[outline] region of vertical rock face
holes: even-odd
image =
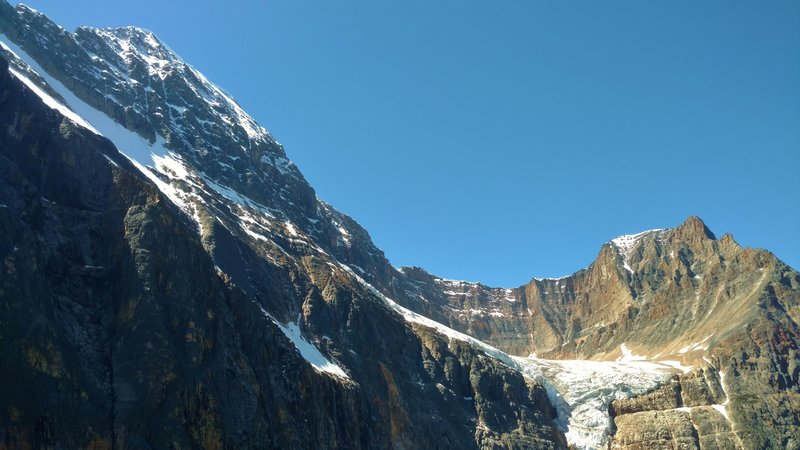
[[[669,383],[647,394],[632,399],[615,401],[611,406],[617,431],[612,447],[620,449],[649,448],[703,448],[738,449],[743,448],[743,443],[738,433],[734,433],[734,425],[729,415],[730,401],[719,377],[719,372],[708,368],[694,371],[675,378]]]
[[[541,386],[468,345],[451,344],[421,329],[416,333],[378,297],[355,280],[319,247],[285,221],[268,224],[281,232],[281,243],[254,238],[225,220],[259,209],[256,202],[239,206],[220,194],[208,194],[208,210],[182,210],[186,205],[166,183],[180,183],[124,157],[109,140],[69,118],[52,104],[67,100],[36,71],[3,40],[12,67],[0,65],[0,253],[3,263],[0,275],[0,356],[0,448],[565,448],[564,436],[552,423],[553,411]],[[469,409],[466,395],[478,400]]]
[[[6,125],[1,139],[0,177],[3,271],[0,284],[4,314],[0,321],[0,350],[3,356],[0,436],[3,447],[69,448],[190,447],[362,448],[491,447],[496,440],[509,447],[529,445],[553,448],[563,447],[563,437],[551,425],[552,410],[541,388],[464,344],[452,346],[421,330],[421,338],[364,293],[339,285],[349,298],[329,307],[328,315],[345,314],[352,352],[338,357],[348,361],[348,377],[332,377],[309,366],[251,296],[247,295],[215,268],[192,225],[105,140],[64,120],[9,74],[5,65],[0,72],[0,122]],[[465,409],[467,394],[479,404]]]
[[[32,9],[0,2],[0,55],[9,63],[0,70],[0,291],[0,448],[566,448],[566,436],[583,436],[569,445],[587,448],[799,448],[800,366],[798,355],[800,275],[766,251],[741,248],[729,234],[719,239],[695,216],[676,228],[618,237],[603,246],[591,266],[561,279],[536,279],[516,288],[491,288],[478,283],[441,279],[418,268],[394,269],[357,223],[319,199],[278,143],[225,93],[177,56],[151,33],[137,28],[64,30]],[[555,359],[594,359],[591,363],[517,358],[532,353]]]

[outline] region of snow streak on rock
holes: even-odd
[[[297,323],[291,322],[283,324],[277,320],[259,305],[259,307],[264,315],[277,325],[278,327],[291,342],[305,360],[317,371],[345,379],[349,379],[347,373],[337,364],[328,359],[320,352],[318,348],[308,341],[302,334],[298,325],[299,319]]]
[[[620,236],[612,240],[611,242],[617,249],[623,259],[623,266],[628,272],[633,273],[633,270],[630,265],[630,258],[633,251],[642,238],[653,233],[658,233],[665,230],[660,229],[655,229],[649,230],[637,234]]]

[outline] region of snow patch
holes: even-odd
[[[727,421],[730,421],[725,405],[715,404],[716,405],[711,405],[711,407],[718,411]]]
[[[460,280],[441,278],[435,277],[433,282],[450,286],[460,286],[458,287],[464,286],[473,287],[479,285],[479,283],[470,281]]]
[[[643,361],[647,359],[645,356],[635,355],[633,353],[626,345],[625,343],[620,345],[620,350],[623,355],[616,360],[619,361],[626,362],[635,361]]]
[[[565,276],[557,277],[534,278],[534,280],[539,281],[559,281],[567,278],[571,276],[572,275],[563,275]]]
[[[348,379],[350,378],[342,368],[328,359],[312,344],[303,337],[298,325],[294,322],[290,322],[283,324],[278,321],[262,307],[258,305],[264,315],[279,327],[284,334],[292,343],[304,359],[312,365],[317,371]]]
[[[687,353],[691,351],[703,351],[707,350],[709,346],[706,342],[714,335],[710,335],[699,341],[695,343],[690,344],[678,350],[678,354],[683,354]]]
[[[296,228],[292,222],[288,221],[287,220],[284,224],[286,229],[290,235],[295,236],[299,236],[298,232]]]
[[[352,242],[352,238],[350,234],[346,228],[342,224],[342,223],[332,217],[331,221],[339,233],[341,238],[345,245],[349,247]]]
[[[730,422],[730,419],[727,410],[727,406],[730,402],[730,398],[724,383],[724,374],[722,370],[718,371],[719,377],[720,385],[725,395],[725,400],[722,404],[716,405],[711,405],[724,416],[726,420]]]
[[[297,324],[293,322],[289,322],[285,325],[275,321],[276,324],[290,340],[298,350],[303,358],[311,364],[316,370],[344,378],[348,379],[349,377],[341,367],[327,359],[317,348],[303,337]]]
[[[270,218],[275,218],[273,210],[255,201],[244,195],[240,194],[235,190],[217,183],[209,178],[205,173],[201,172],[200,175],[206,185],[208,186],[218,194],[222,196],[241,207],[246,207],[259,212]]]
[[[623,258],[623,266],[628,272],[633,273],[633,270],[630,265],[630,258],[634,249],[641,239],[646,236],[653,233],[659,233],[665,230],[662,229],[653,229],[630,235],[623,235],[611,240],[611,242],[617,249],[619,253]]]

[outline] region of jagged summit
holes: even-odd
[[[691,236],[701,238],[716,240],[716,238],[714,234],[698,216],[692,215],[683,222],[675,231],[682,236],[687,237]]]
[[[60,29],[64,29],[50,20],[46,15],[39,11],[23,3],[18,3],[13,7],[21,14],[27,14],[37,16],[42,18],[46,20],[47,22]],[[5,0],[2,2],[6,4],[10,7],[9,0]]]
[[[148,74],[157,76],[163,79],[174,72],[184,72],[189,69],[188,65],[170,49],[159,40],[154,33],[144,29],[133,26],[106,28],[80,27],[75,33],[93,33],[111,45],[116,54],[120,57],[125,64],[130,65],[136,62],[137,58],[147,64]],[[91,54],[90,56],[101,58],[97,55]]]
[[[707,239],[716,240],[714,235],[699,217],[693,215],[689,217],[677,227],[669,229],[652,229],[629,235],[621,235],[607,242],[604,247],[609,246],[613,248],[621,258],[622,267],[631,272],[633,271],[629,264],[629,260],[639,246],[650,240],[665,240],[670,234],[683,237],[692,236],[703,237]],[[472,282],[461,280],[450,280],[438,278],[420,266],[405,266],[397,269],[406,275],[433,280],[437,279],[444,282],[457,283],[474,286],[480,286],[493,289],[479,282]],[[533,277],[531,281],[547,282],[565,280],[574,276],[587,269],[582,269],[571,274],[560,277],[551,277],[545,278]]]
[[[629,263],[631,255],[635,248],[641,243],[642,239],[648,236],[659,235],[665,230],[659,229],[654,229],[631,235],[626,235],[620,236],[610,241],[610,244],[616,248],[622,258],[624,268],[630,272],[634,272]]]

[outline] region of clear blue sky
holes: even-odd
[[[767,248],[794,267],[800,269],[800,1],[641,2],[503,1],[233,1],[185,1],[31,0],[26,2],[71,30],[82,24],[97,26],[137,25],[148,28],[212,80],[232,93],[243,107],[278,138],[321,197],[362,223],[395,265],[420,265],[439,275],[503,286],[516,286],[535,276],[561,276],[590,264],[603,242],[621,234],[677,225],[690,214],[699,215],[718,236],[731,231],[742,245]]]

